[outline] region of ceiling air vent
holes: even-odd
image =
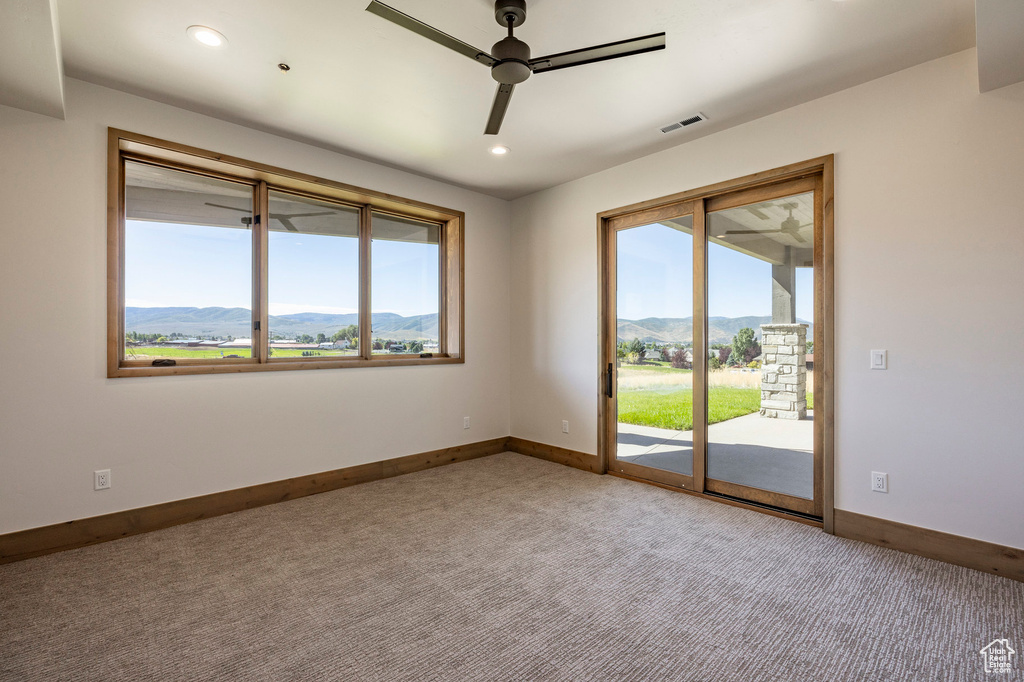
[[[688,126],[707,120],[707,117],[703,114],[699,112],[678,122],[673,123],[660,129],[664,133],[668,133],[679,129],[683,127]]]

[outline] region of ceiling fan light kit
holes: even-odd
[[[665,47],[665,34],[661,33],[532,59],[529,45],[513,36],[513,30],[526,21],[526,0],[496,0],[495,5],[495,20],[508,30],[508,35],[494,44],[489,54],[376,0],[372,0],[366,10],[470,58],[491,68],[492,77],[499,83],[485,130],[486,135],[497,135],[516,84],[524,82],[533,74],[662,49]]]

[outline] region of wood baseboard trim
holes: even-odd
[[[0,565],[52,553],[99,543],[195,521],[404,474],[499,453],[507,450],[507,437],[494,439],[298,477],[113,513],[0,535]]]
[[[510,436],[508,440],[507,449],[513,452],[561,464],[594,473],[599,472],[599,463],[597,455],[593,455],[577,451]]]
[[[949,563],[1024,582],[1024,550],[869,516],[843,510],[835,509],[834,528],[836,535]]]

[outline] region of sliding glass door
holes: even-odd
[[[829,373],[816,371],[815,358],[827,360],[825,306],[823,173],[818,172],[730,191],[720,191],[602,217],[603,304],[602,309],[602,452],[609,472],[705,494],[715,495],[811,517],[823,517],[826,392]]]

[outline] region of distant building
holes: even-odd
[[[251,348],[252,344],[252,340],[248,338],[240,338],[225,342],[219,344],[219,348]]]

